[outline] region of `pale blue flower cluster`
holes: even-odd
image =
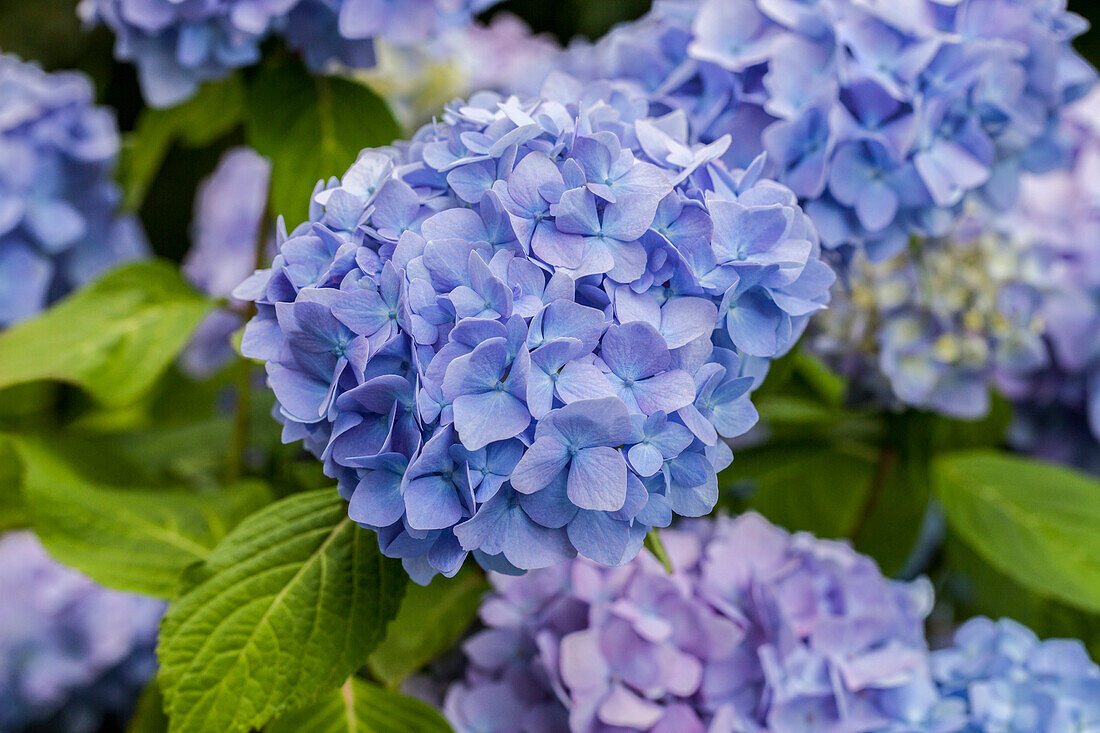
[[[733,458],[724,438],[742,434],[757,420],[748,394],[770,359],[790,348],[813,313],[824,307],[834,275],[822,261],[815,231],[789,189],[760,177],[761,159],[746,170],[728,170],[717,161],[731,140],[691,147],[683,113],[649,119],[647,100],[612,82],[583,84],[555,75],[541,98],[522,99],[486,93],[448,107],[441,122],[423,127],[409,143],[363,152],[343,178],[318,187],[308,221],[281,236],[272,269],[260,271],[234,291],[259,307],[241,342],[244,355],[265,361],[287,441],[304,439],[349,500],[352,519],[377,531],[383,553],[401,558],[415,581],[457,572],[470,551],[484,566],[512,573],[552,565],[579,553],[604,565],[617,566],[635,557],[649,528],[668,525],[674,515],[704,516],[717,502],[717,473]]]
[[[451,25],[468,23],[473,15],[499,0],[259,0],[82,0],[78,11],[86,24],[105,24],[116,34],[116,56],[137,65],[143,92],[151,106],[168,107],[189,98],[203,81],[222,78],[234,69],[255,63],[260,58],[260,44],[270,36],[279,36],[316,71],[333,64],[365,69],[375,63],[373,40],[380,37],[397,46],[423,42]]]
[[[157,600],[110,591],[97,585],[77,572],[53,562],[30,532],[13,532],[0,537],[0,733],[31,731],[66,733],[95,733],[107,722],[124,723],[140,692],[156,670],[154,649],[159,621],[165,605]]]
[[[1073,147],[1069,166],[1046,174],[1024,178],[1019,206],[1008,224],[1019,237],[1029,242],[1044,265],[1048,286],[1039,309],[1052,359],[1045,370],[1003,383],[1008,395],[1024,405],[1022,419],[1056,420],[1062,427],[1089,425],[1092,434],[1080,429],[1075,440],[1066,429],[1067,445],[1078,444],[1078,456],[1073,462],[1084,467],[1100,466],[1100,315],[1100,92],[1093,93],[1065,113],[1061,134]],[[1046,441],[1023,440],[1022,448],[1050,454],[1056,447]],[[1039,439],[1037,426],[1018,430],[1017,437]]]
[[[996,622],[986,618],[976,618],[962,625],[956,633],[953,646],[933,653],[931,660],[933,675],[947,703],[964,709],[967,722],[966,733],[993,733],[1087,731],[1100,729],[1100,667],[1090,659],[1081,641],[1062,639],[1040,641],[1032,631],[1006,618]]]
[[[137,218],[119,216],[120,191],[110,178],[119,152],[119,134],[113,112],[94,105],[94,91],[89,80],[77,72],[47,73],[12,56],[0,56],[0,328],[27,318],[82,283],[121,262],[143,256],[148,250]]]
[[[831,309],[816,319],[808,346],[854,383],[858,392],[883,404],[899,403],[959,418],[979,418],[988,413],[992,388],[1015,380],[1028,379],[1051,363],[1042,305],[1056,283],[1052,268],[1035,246],[1020,237],[1018,227],[1001,225],[984,216],[964,217],[945,237],[925,240],[920,246],[879,263],[858,253],[849,264],[845,283],[836,289]]]
[[[843,543],[819,540],[803,533],[790,535],[753,513],[735,519],[701,520],[661,534],[676,573],[671,575],[647,552],[624,568],[606,569],[581,559],[516,578],[491,575],[494,591],[482,604],[480,615],[487,628],[463,643],[468,662],[465,679],[450,688],[443,709],[458,733],[521,733],[643,731],[658,733],[707,733],[934,731],[925,721],[941,714],[921,624],[933,601],[927,580],[909,584],[884,579],[874,562]]]
[[[212,174],[200,184],[195,203],[192,227],[192,245],[183,262],[183,273],[195,287],[216,298],[229,298],[234,288],[255,270],[263,244],[265,217],[267,213],[271,163],[249,147],[239,147],[225,153]],[[244,325],[243,302],[230,300],[228,306],[212,313],[201,323],[181,358],[181,368],[193,378],[204,378],[214,373],[234,357],[230,337]]]
[[[797,193],[827,247],[855,245],[877,260],[902,252],[911,235],[943,236],[969,198],[1004,209],[1014,202],[1021,172],[1044,172],[1061,159],[1054,122],[1061,107],[1083,96],[1094,82],[1095,72],[1069,45],[1088,25],[1065,9],[1065,0],[660,0],[641,22],[622,25],[592,47],[577,45],[563,62],[571,72],[583,75],[633,78],[652,94],[655,114],[671,109],[684,110],[691,122],[693,139],[706,143],[732,132],[735,138],[724,159],[733,166],[745,165],[763,150],[769,154],[768,174]]]

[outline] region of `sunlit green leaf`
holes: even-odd
[[[22,322],[0,334],[0,388],[43,380],[67,382],[82,387],[99,400],[110,405],[125,405],[146,393],[186,345],[192,333],[214,304],[190,288],[183,280],[177,268],[165,262],[151,261],[126,266],[111,272],[31,320]]]
[[[316,702],[282,717],[267,728],[267,733],[418,733],[449,733],[452,729],[438,711],[425,703],[397,692],[384,689],[353,677],[339,689],[326,693]]]
[[[934,464],[935,490],[942,503],[951,529],[993,567],[1036,593],[1096,612],[1100,611],[1100,493],[1100,481],[1066,468],[993,451],[975,451],[943,455]]]
[[[261,727],[274,718],[301,707],[339,685],[364,663],[385,632],[385,627],[397,610],[407,577],[399,562],[381,556],[375,535],[348,520],[345,504],[332,488],[293,495],[267,507],[245,520],[223,540],[202,566],[188,571],[189,591],[172,603],[163,623],[158,655],[161,664],[160,679],[172,733],[242,732]]]

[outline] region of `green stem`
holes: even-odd
[[[854,543],[864,529],[876,507],[888,481],[896,468],[899,457],[897,449],[891,444],[884,442],[880,447],[879,456],[871,484],[862,504],[854,525],[848,535]]]
[[[670,575],[674,573],[674,569],[656,528],[652,528],[647,534],[645,540],[645,546],[656,558]]]
[[[236,365],[236,383],[237,401],[232,440],[228,459],[227,476],[230,482],[236,481],[242,475],[244,460],[250,437],[251,407],[251,363],[245,359],[240,359]]]

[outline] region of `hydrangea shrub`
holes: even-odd
[[[120,262],[144,256],[148,247],[136,217],[119,215],[121,192],[111,178],[119,150],[119,135],[114,115],[109,109],[94,105],[94,91],[89,80],[77,72],[47,73],[35,65],[8,55],[0,55],[0,278],[0,328],[29,317],[79,285]]]
[[[52,560],[30,532],[12,532],[0,537],[0,731],[55,730],[67,733],[95,733],[106,720],[124,721],[156,668],[154,649],[163,602],[108,590]]]
[[[1009,0],[815,0],[811,3],[765,0],[659,0],[643,20],[619,26],[594,45],[576,44],[562,63],[578,75],[634,78],[653,98],[654,113],[676,109],[688,115],[694,140],[709,142],[731,132],[734,138],[724,160],[743,167],[763,150],[770,154],[766,174],[791,188],[801,200],[828,248],[858,246],[877,261],[902,251],[911,235],[943,236],[969,199],[1003,210],[1015,202],[1021,172],[1044,172],[1060,161],[1062,153],[1056,131],[1058,110],[1086,94],[1096,74],[1069,44],[1088,24],[1067,10],[1065,1]]]
[[[373,41],[379,37],[398,46],[426,42],[445,28],[470,22],[471,16],[498,0],[305,0],[81,0],[78,13],[87,24],[106,24],[116,36],[115,56],[136,63],[144,95],[152,106],[170,106],[189,98],[203,81],[225,77],[232,70],[258,62],[261,43],[270,36],[282,37],[289,48],[301,54],[309,66],[317,71],[334,64],[363,69],[375,65]]]
[[[834,274],[820,259],[816,233],[788,188],[761,177],[762,159],[746,170],[729,170],[717,161],[730,139],[691,147],[682,113],[649,119],[645,99],[614,83],[584,85],[561,75],[549,81],[545,97],[525,99],[484,94],[448,107],[441,121],[424,127],[407,143],[364,152],[343,177],[316,188],[310,220],[281,235],[272,268],[257,273],[235,292],[258,305],[241,343],[245,355],[265,361],[287,441],[303,440],[338,481],[352,519],[377,531],[384,554],[401,558],[415,580],[456,573],[469,551],[485,566],[513,573],[554,564],[579,553],[605,565],[620,565],[636,555],[649,528],[669,525],[673,515],[707,514],[717,501],[717,472],[732,460],[723,438],[741,434],[757,420],[748,395],[769,359],[789,349],[813,313],[825,306]]]
[[[513,578],[492,574],[493,592],[482,604],[480,615],[486,627],[465,642],[467,675],[447,693],[445,712],[458,732],[645,731],[676,733],[784,731],[916,731],[941,714],[921,625],[931,606],[931,588],[925,581],[909,584],[884,579],[874,562],[839,542],[818,540],[805,533],[791,535],[751,513],[733,520],[726,517],[684,524],[661,535],[676,571],[671,575],[647,552],[623,568],[604,568],[583,559]]]

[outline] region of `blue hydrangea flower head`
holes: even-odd
[[[76,72],[47,73],[12,56],[0,55],[0,274],[0,328],[33,315],[80,284],[122,261],[146,255],[147,247],[137,218],[119,215],[120,189],[110,180],[119,149],[119,135],[113,112],[95,105],[91,81]]]
[[[573,45],[559,65],[584,78],[630,77],[652,96],[654,115],[678,109],[689,117],[693,141],[710,142],[732,132],[734,138],[723,159],[731,166],[745,166],[763,150],[769,152],[767,174],[795,191],[828,247],[858,247],[877,260],[903,251],[910,235],[940,236],[971,200],[1003,210],[1016,200],[1021,173],[1045,171],[1062,159],[1055,128],[1059,110],[1085,95],[1097,74],[1069,45],[1088,25],[1066,10],[1065,2],[1038,0],[809,0],[659,0],[644,19],[619,26],[593,46]]]
[[[730,140],[691,146],[682,113],[648,119],[646,102],[627,86],[606,82],[584,85],[565,75],[552,77],[542,97],[522,98],[485,93],[449,106],[441,120],[391,148],[364,151],[343,177],[318,186],[309,221],[281,235],[272,268],[257,273],[235,292],[258,305],[241,343],[245,355],[265,361],[287,441],[303,439],[339,484],[353,520],[377,531],[383,552],[402,559],[415,580],[456,573],[470,551],[485,566],[513,573],[554,564],[579,553],[605,565],[620,565],[638,554],[646,531],[679,515],[706,515],[717,501],[717,472],[732,460],[725,438],[742,434],[757,418],[748,396],[763,363],[791,348],[812,314],[825,306],[834,274],[821,260],[816,233],[789,189],[761,177],[762,159],[746,170],[730,170],[717,161]]]
[[[125,722],[141,690],[156,671],[154,647],[164,604],[158,600],[111,591],[98,586],[77,572],[53,562],[30,532],[13,532],[0,537],[0,731],[38,730],[71,733],[95,733],[106,721]]]
[[[925,581],[909,584],[885,580],[873,562],[842,543],[818,540],[806,534],[790,535],[753,513],[735,519],[698,520],[661,533],[675,570],[671,576],[647,551],[620,568],[606,568],[582,558],[517,577],[490,574],[494,590],[483,602],[480,613],[486,628],[463,643],[468,663],[464,679],[450,687],[443,710],[459,733],[586,731],[721,732],[938,730],[927,725],[941,704],[932,679],[921,622],[931,607],[931,589]]]
[[[398,46],[423,42],[448,27],[468,23],[472,15],[493,4],[492,0],[241,0],[82,0],[77,11],[86,23],[107,25],[116,35],[116,57],[136,63],[143,92],[151,106],[168,107],[189,98],[204,80],[223,78],[234,69],[253,64],[259,59],[261,43],[270,36],[279,36],[316,71],[335,63],[353,68],[370,68],[375,62],[373,42],[378,37]]]
[[[931,664],[936,682],[946,697],[961,704],[968,719],[967,732],[1088,730],[1100,726],[1100,667],[1090,659],[1084,645],[1077,640],[1057,639],[1040,641],[1032,631],[1008,619],[993,621],[987,618],[975,618],[962,625],[956,633],[953,646],[932,653]]]
[[[249,147],[239,147],[225,153],[212,174],[200,184],[195,203],[191,234],[192,245],[183,262],[183,273],[195,287],[216,298],[229,298],[234,288],[255,270],[264,230],[271,166],[270,162]],[[231,300],[229,307],[210,314],[199,327],[181,358],[181,368],[190,375],[199,378],[211,375],[233,357],[231,335],[242,327],[243,302]]]

